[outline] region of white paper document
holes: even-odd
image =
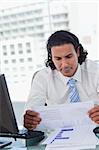
[[[43,106],[35,107],[32,109],[40,113],[40,118],[41,116],[42,120],[40,124],[37,129],[44,130],[53,130],[57,128],[65,127],[85,125],[85,124],[87,125],[94,124],[94,122],[92,122],[88,115],[88,111],[92,108],[94,107],[94,105],[93,101],[89,101],[91,102],[82,102],[66,104],[62,105],[64,104],[59,105],[55,106],[57,105],[49,106]]]
[[[74,150],[87,149],[95,148],[97,143],[97,139],[93,132],[92,133],[93,129],[93,124],[92,126],[86,125],[88,126],[81,126],[70,128],[61,128],[57,130],[57,134],[53,132],[54,133],[50,135],[42,144],[47,144],[46,150],[53,150],[57,149],[62,150],[70,149]]]
[[[40,124],[37,129],[48,131],[53,131],[48,137],[42,144],[47,144],[46,150],[73,150],[88,149],[95,148],[97,143],[97,139],[93,132],[93,128],[95,128],[96,124],[89,118],[88,113],[89,110],[94,107],[94,102],[92,101],[88,102],[82,102],[66,104],[63,105],[63,104],[55,106],[56,105],[50,106],[43,106],[33,108],[33,110],[34,110],[40,113],[42,120]]]

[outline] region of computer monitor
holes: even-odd
[[[26,129],[27,130],[19,130],[18,127],[16,120],[15,114],[14,112],[12,103],[10,97],[6,81],[5,76],[4,74],[0,75],[0,137],[12,137],[16,139],[16,138],[20,138],[27,139],[27,142],[29,139],[29,146],[30,144],[30,138],[32,141],[31,145],[36,144],[39,142],[43,139],[44,139],[45,135],[44,137],[44,132],[40,131],[36,131],[30,130],[30,131]]]
[[[18,128],[17,124],[16,119],[13,108],[10,97],[8,90],[8,89],[6,81],[5,76],[6,75],[2,74],[0,76],[0,133],[18,133]]]

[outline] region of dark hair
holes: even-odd
[[[88,52],[84,50],[83,46],[79,43],[79,39],[72,33],[68,31],[60,30],[61,31],[57,31],[51,35],[48,39],[47,44],[48,57],[46,61],[46,66],[48,67],[49,65],[52,70],[56,69],[56,68],[52,60],[51,48],[54,46],[59,46],[59,45],[72,43],[74,47],[76,52],[77,52],[78,48],[79,50],[80,56],[78,58],[78,62],[80,65],[84,62],[86,58],[88,53],[86,53]]]

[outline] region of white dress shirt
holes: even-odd
[[[68,77],[63,76],[60,72],[55,69],[56,70],[51,70],[50,68],[46,67],[47,68],[43,69],[36,74],[33,80],[30,93],[28,99],[26,106],[26,109],[33,108],[33,106],[38,105],[45,105],[46,102],[47,104],[48,105],[61,104],[70,102],[68,98],[68,94],[69,94],[68,90],[69,88],[67,84],[67,83],[70,78]],[[78,68],[74,76],[71,77],[77,80],[77,82],[76,83],[80,98],[80,101],[87,101],[91,100],[95,101],[99,101],[99,64],[95,63],[95,62],[90,60],[86,60],[86,61],[81,64],[83,65],[79,65],[78,63]]]

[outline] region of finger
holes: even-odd
[[[34,111],[28,110],[27,109],[26,114],[31,116],[35,116],[39,115],[39,113]]]
[[[37,117],[30,116],[28,115],[24,115],[24,120],[28,120],[40,122],[41,120],[41,118],[37,116]]]
[[[33,116],[28,115],[24,115],[24,120],[28,119],[29,120],[33,120]]]
[[[24,126],[28,128],[32,128],[36,127],[39,123],[39,122],[29,120],[25,120],[24,125]]]
[[[99,120],[97,121],[94,122],[98,124],[99,124]]]
[[[88,116],[92,118],[93,118],[97,116],[99,117],[99,111],[97,112],[92,113]]]
[[[39,124],[41,122],[41,118],[37,117],[31,117],[27,115],[26,117],[25,115],[24,122],[24,123],[35,124]]]
[[[37,125],[25,124],[24,127],[30,130],[34,129],[38,126]]]
[[[33,121],[40,122],[41,120],[41,118],[39,117],[33,117]]]
[[[96,117],[91,117],[91,118],[94,122],[99,121],[99,116],[94,116]]]
[[[24,114],[24,119],[29,118],[27,119],[31,119],[35,117],[36,118],[42,119],[39,117],[39,113],[32,111],[29,110],[25,112],[27,113]]]
[[[25,122],[23,123],[28,124],[32,124],[30,125],[34,124],[32,125],[37,125],[41,122],[40,121],[30,120],[27,119],[23,121]]]
[[[96,106],[87,112],[90,114],[93,113],[97,111],[99,111],[99,106]]]

